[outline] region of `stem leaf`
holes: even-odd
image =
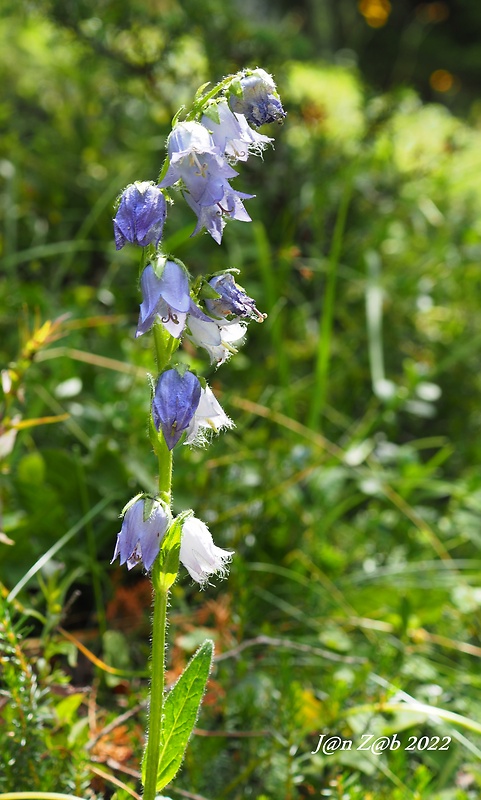
[[[212,663],[214,645],[211,640],[206,640],[197,651],[173,688],[167,696],[164,705],[163,734],[163,743],[161,749],[157,779],[157,791],[161,791],[175,776],[181,765],[188,742],[197,719]]]

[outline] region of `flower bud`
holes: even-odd
[[[233,111],[246,117],[248,123],[257,127],[277,120],[282,121],[286,115],[284,111],[274,82],[271,76],[262,69],[258,68],[241,77],[240,84],[242,91],[242,97],[230,93],[229,100],[230,107]]]

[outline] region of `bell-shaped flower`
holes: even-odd
[[[240,85],[242,93],[240,96],[231,92],[229,96],[229,105],[235,113],[244,115],[248,123],[257,127],[277,120],[282,121],[286,116],[274,82],[271,75],[259,68],[254,70],[246,72],[240,80]]]
[[[218,367],[234,354],[238,351],[233,343],[241,341],[245,334],[245,324],[235,321],[218,321],[206,315],[192,302],[187,322],[185,337],[195,345],[204,349],[208,352],[211,364],[216,363]]]
[[[192,419],[187,429],[187,434],[184,444],[201,446],[207,443],[207,438],[206,433],[217,433],[222,430],[234,427],[232,420],[227,416],[215,397],[210,387],[206,385],[201,391],[201,397],[199,403]]]
[[[197,203],[191,195],[185,193],[185,199],[196,214],[198,220],[197,225],[192,235],[195,235],[205,228],[215,241],[220,245],[222,240],[223,230],[225,226],[227,218],[233,219],[250,223],[251,219],[244,206],[242,200],[249,199],[255,196],[235,191],[227,182],[222,197],[217,201],[211,205],[207,206]]]
[[[160,241],[166,216],[166,201],[159,187],[154,185],[150,182],[136,182],[127,187],[122,194],[117,213],[113,221],[116,249],[120,249],[128,242],[144,247],[152,243],[157,247]]]
[[[215,545],[211,534],[207,526],[197,518],[192,516],[184,520],[180,550],[180,560],[188,571],[191,577],[203,587],[209,583],[209,579],[212,575],[217,574],[224,578],[227,571],[227,565],[232,558],[233,553],[222,549]]]
[[[131,569],[142,560],[146,570],[150,570],[158,554],[162,540],[171,522],[171,515],[169,509],[160,501],[139,496],[128,505],[123,517],[121,529],[118,535],[112,562],[120,555],[120,565],[127,563],[127,567]]]
[[[246,161],[250,154],[261,155],[266,146],[273,141],[273,139],[258,133],[249,126],[244,114],[235,114],[229,107],[228,102],[224,99],[216,104],[209,107],[202,118],[202,123],[210,132],[215,145],[230,161]]]
[[[180,337],[184,328],[187,315],[190,305],[189,280],[183,268],[174,261],[166,260],[159,278],[150,263],[147,265],[141,276],[141,284],[142,300],[136,336],[137,337],[147,332],[158,318],[171,335],[176,338]]]
[[[198,406],[201,396],[201,385],[198,378],[190,371],[181,374],[175,369],[170,369],[163,372],[158,379],[152,403],[152,411],[153,421],[157,431],[162,430],[168,449],[172,450],[181,437],[184,431],[188,428]]]
[[[193,201],[201,206],[210,206],[222,200],[228,185],[227,180],[234,177],[238,174],[227,162],[220,151],[215,145],[209,132],[204,126],[197,122],[190,121],[179,123],[175,126],[168,139],[168,148],[169,166],[165,176],[159,185],[163,187],[168,187],[181,180],[184,188]]]
[[[205,301],[206,308],[213,316],[222,317],[234,316],[246,319],[252,318],[260,322],[264,321],[265,317],[256,307],[254,300],[248,296],[244,290],[236,283],[232,273],[226,272],[215,276],[209,281],[209,285],[220,295],[218,298],[207,298]]]

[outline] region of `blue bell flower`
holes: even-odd
[[[122,194],[118,210],[113,221],[116,249],[120,249],[128,242],[144,247],[152,243],[157,247],[161,239],[166,215],[166,201],[159,187],[149,182],[136,182],[127,187]]]
[[[183,433],[189,426],[201,399],[201,385],[198,378],[191,372],[187,371],[182,375],[175,369],[170,369],[163,372],[158,379],[152,403],[152,416],[157,431],[162,430],[168,449],[172,450],[180,439]]]

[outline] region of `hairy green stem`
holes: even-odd
[[[164,691],[164,665],[166,618],[168,590],[163,588],[160,572],[159,562],[156,561],[153,568],[154,600],[154,607],[151,660],[151,681],[150,700],[149,729],[145,755],[145,772],[143,800],[155,800],[157,779],[162,738],[162,726]]]
[[[165,647],[166,619],[168,591],[158,557],[152,569],[152,578],[154,594],[154,605],[152,637],[149,727],[146,748],[144,755],[144,789],[143,800],[155,800],[157,779],[162,738],[162,728],[164,693]],[[150,434],[158,460],[159,466],[158,491],[160,499],[170,506],[171,502],[172,474],[173,458],[162,434],[157,432],[151,417],[150,422]],[[175,349],[175,340],[157,323],[154,327],[154,342],[159,373],[167,366]]]

